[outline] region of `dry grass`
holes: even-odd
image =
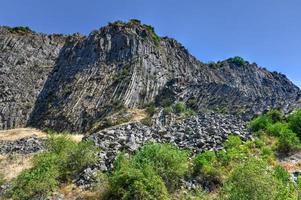
[[[44,132],[40,130],[32,128],[20,128],[16,129],[6,130],[0,131],[0,140],[4,141],[12,141],[27,137],[34,136],[38,137],[39,138],[47,138],[47,133]],[[68,134],[68,137],[77,142],[80,142],[84,136],[83,134]]]
[[[23,155],[18,154],[15,154],[6,156],[1,155],[0,158],[0,173],[3,174],[6,180],[10,180],[18,176],[23,170],[28,169],[32,166],[32,162],[31,162],[34,155],[33,154]]]
[[[65,185],[60,188],[59,193],[64,195],[64,198],[70,200],[82,199],[89,200],[100,200],[104,199],[104,195],[105,195],[107,191],[102,190],[101,188],[97,191],[98,190],[92,191],[82,189],[77,186],[73,184],[67,184],[69,185]]]
[[[37,129],[31,128],[20,128],[16,129],[6,130],[0,131],[0,140],[7,140],[11,141],[20,139],[26,137],[32,136],[34,135],[40,138],[46,138],[47,136],[47,134]]]
[[[129,112],[132,113],[133,117],[132,120],[132,122],[135,121],[133,122],[137,121],[140,121],[148,116],[145,110],[143,109],[130,109]]]

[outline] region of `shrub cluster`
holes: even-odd
[[[174,105],[168,106],[164,108],[164,113],[168,114],[169,113],[174,113],[178,115],[178,116],[187,117],[194,115],[195,115],[195,112],[190,108],[188,108],[184,102],[176,102]]]
[[[89,165],[90,165],[96,162],[98,149],[94,145],[94,144],[88,141],[77,143],[71,140],[69,137],[63,135],[61,136],[51,136],[47,141],[47,150],[44,152],[34,157],[33,163],[33,167],[22,172],[13,182],[11,191],[9,191],[9,196],[14,199],[18,200],[25,199],[30,199],[46,197],[52,192],[56,190],[61,183],[67,183],[71,181],[74,176],[78,174]]]
[[[277,151],[282,154],[287,155],[291,154],[300,149],[301,145],[300,144],[300,140],[301,120],[301,111],[296,111],[286,118],[283,113],[277,110],[273,110],[269,112],[252,120],[250,123],[250,127],[253,132],[261,133],[265,133],[273,137],[277,138],[278,142],[277,143]]]
[[[242,58],[238,56],[235,56],[235,57],[227,59],[227,61],[233,63],[237,65],[243,65],[249,63]]]
[[[166,144],[154,144],[146,144],[141,150],[131,157],[127,157],[123,154],[120,155],[114,164],[114,170],[111,179],[112,194],[115,198],[120,199],[169,199],[168,191],[170,192],[176,189],[180,179],[187,173],[189,168],[188,157],[188,153],[172,145]]]

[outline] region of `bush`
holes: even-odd
[[[284,129],[280,134],[280,136],[278,140],[277,149],[278,152],[285,155],[288,155],[295,152],[296,151],[300,149],[300,141],[296,134],[289,129]]]
[[[282,132],[286,130],[287,128],[288,130],[288,125],[284,123],[278,122],[274,124],[269,124],[267,127],[267,128],[266,132],[270,135],[272,136],[279,137],[281,133]]]
[[[246,61],[242,58],[238,56],[235,56],[235,57],[227,59],[227,61],[238,65],[243,65],[249,62]]]
[[[267,113],[266,112],[266,116],[270,119],[272,123],[280,122],[283,121],[284,117],[284,115],[281,111],[274,109],[272,110]]]
[[[181,102],[177,102],[174,106],[174,111],[178,114],[182,113],[186,111],[186,107],[185,103]]]
[[[19,175],[13,183],[13,187],[10,193],[13,199],[29,199],[42,196],[43,197],[48,195],[58,187],[60,183],[65,183],[69,181],[86,167],[92,164],[96,161],[98,149],[90,142],[86,142],[76,143],[66,136],[51,136],[46,143],[47,150],[44,152],[35,156],[32,168],[24,171]]]
[[[94,146],[92,142],[88,141],[84,141],[80,143],[67,149],[66,148],[64,152],[61,152],[60,157],[59,163],[58,163],[60,171],[60,179],[64,182],[71,181],[74,175],[76,175],[89,166],[95,164],[98,158],[97,155],[98,149]]]
[[[151,199],[160,199],[165,200],[169,199],[168,193],[163,181],[161,177],[157,175],[151,166],[146,165],[141,169],[134,166],[131,161],[123,155],[120,155],[114,164],[114,171],[110,180],[111,188],[112,189],[111,194],[112,197],[118,199],[130,200]]]
[[[193,165],[194,173],[198,174],[202,173],[202,169],[203,170],[205,166],[212,166],[214,161],[216,161],[216,157],[215,152],[211,151],[207,151],[205,152],[200,154],[196,156],[195,157],[193,160]]]
[[[59,171],[57,165],[55,164],[59,158],[53,153],[49,153],[47,152],[37,156],[34,160],[33,164],[33,168],[24,171],[13,181],[12,188],[9,194],[12,198],[17,200],[30,199],[45,197],[58,188],[59,183],[57,180],[59,176]]]
[[[222,199],[227,200],[248,200],[252,199],[263,200],[279,199],[280,191],[278,191],[280,187],[280,182],[273,176],[272,172],[268,170],[268,165],[264,162],[260,160],[256,159],[251,159],[244,163],[239,165],[234,169],[229,178],[224,185],[220,194]]]
[[[4,175],[0,173],[0,187],[5,184],[6,181]]]
[[[261,130],[265,130],[268,126],[269,125],[271,124],[271,120],[265,115],[261,116],[260,116],[254,119],[250,122],[250,127],[252,131],[257,132]]]
[[[212,191],[222,184],[221,171],[216,165],[217,163],[217,159],[214,151],[207,151],[205,152],[200,154],[196,156],[193,160],[193,168],[194,176],[198,176],[200,178],[200,182],[205,186],[207,190]]]
[[[300,139],[301,137],[301,110],[297,110],[297,111],[293,113],[288,117],[288,121],[290,129],[297,134]]]
[[[230,135],[224,143],[223,145],[225,149],[227,149],[236,148],[242,144],[242,142],[239,136],[236,136]]]
[[[159,144],[155,143],[153,144],[148,144],[143,147],[133,158],[135,164],[138,168],[143,169],[145,165],[147,166],[151,166],[155,171],[165,182],[167,186],[172,191],[176,186],[180,178],[184,176],[188,171],[189,166],[188,163],[188,152],[181,150],[177,147],[169,144]]]

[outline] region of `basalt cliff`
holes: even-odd
[[[141,108],[153,102],[157,107],[163,107],[168,104],[179,101],[184,102],[197,112],[204,113],[208,111],[222,112],[233,115],[239,115],[245,120],[272,108],[279,108],[287,112],[300,104],[301,92],[286,76],[277,72],[270,72],[266,69],[237,58],[208,64],[199,61],[194,57],[179,43],[175,40],[170,38],[157,36],[152,27],[141,24],[138,20],[127,23],[116,22],[94,31],[87,36],[76,34],[70,36],[41,34],[28,30],[22,30],[6,27],[0,27],[0,129],[9,129],[19,127],[31,126],[41,128],[50,128],[58,131],[67,130],[78,132],[90,131],[101,119],[124,108]]]

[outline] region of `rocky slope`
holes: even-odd
[[[290,110],[300,98],[301,94],[299,89],[283,75],[275,72],[272,73],[254,64],[244,63],[228,60],[213,64],[205,64],[192,57],[183,46],[171,38],[158,38],[151,27],[141,24],[137,21],[132,21],[128,24],[117,22],[92,32],[88,37],[77,36],[68,37],[39,34],[30,32],[25,34],[15,33],[4,27],[0,28],[0,129],[5,129],[29,125],[40,128],[49,127],[60,131],[66,129],[78,132],[88,131],[103,117],[124,107],[130,108],[141,107],[150,102],[156,102],[157,106],[165,106],[167,102],[184,101],[198,111],[213,110],[242,115],[246,120],[269,108],[281,108],[285,110]]]

